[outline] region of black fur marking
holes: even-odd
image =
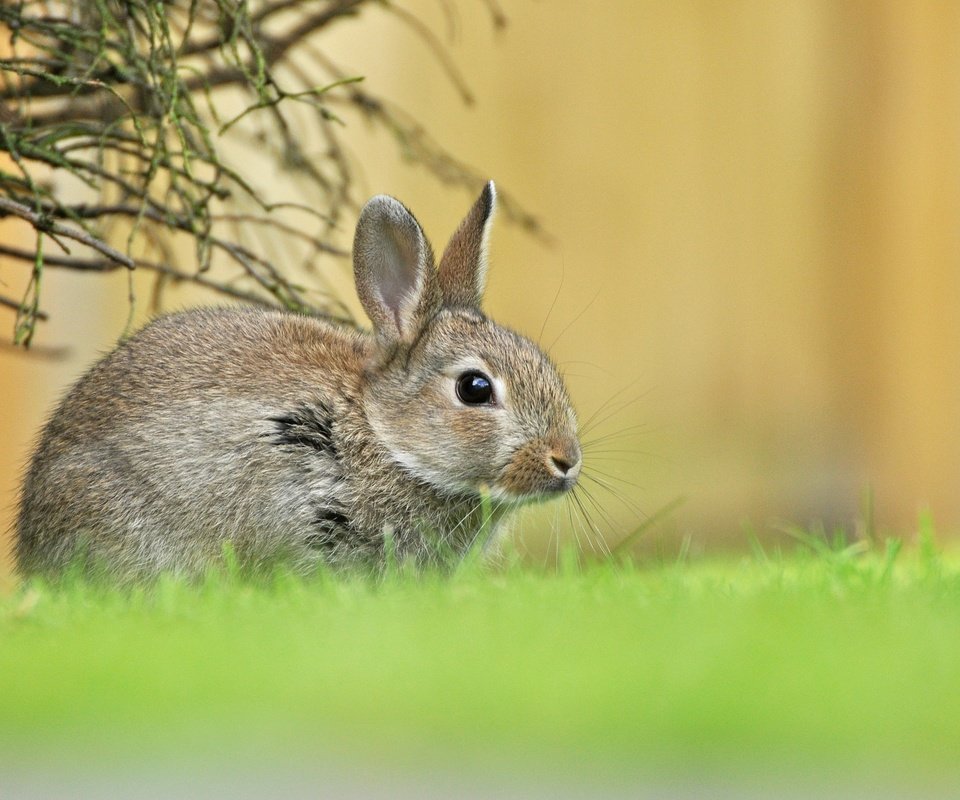
[[[350,538],[352,532],[349,518],[339,511],[329,508],[319,508],[314,518],[314,524],[318,531],[306,537],[305,541],[307,545],[316,549],[333,549],[337,544],[345,541]]]
[[[300,446],[306,446],[336,458],[337,452],[333,434],[332,414],[328,406],[318,401],[313,404],[303,404],[293,411],[284,415],[269,417],[269,421],[276,423],[277,429],[272,435],[273,444]]]
[[[350,521],[348,517],[342,513],[333,509],[326,508],[322,508],[317,511],[314,522],[318,527],[333,530],[339,528],[350,528]]]

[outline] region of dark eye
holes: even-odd
[[[456,383],[456,390],[458,398],[467,405],[477,405],[489,403],[493,397],[493,390],[490,379],[480,372],[470,371],[459,376]]]

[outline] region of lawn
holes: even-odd
[[[284,576],[254,583],[217,575],[194,587],[170,580],[133,592],[110,591],[76,582],[56,589],[37,584],[9,588],[0,599],[0,748],[7,758],[70,752],[103,764],[188,752],[194,757],[302,761],[323,757],[382,769],[394,762],[408,770],[453,764],[458,769],[602,776],[614,781],[644,774],[748,775],[941,785],[960,779],[960,560],[935,549],[929,534],[919,544],[829,545],[814,537],[780,551],[698,561],[580,564],[571,556],[556,570],[470,567],[452,576],[414,576],[399,570],[382,580],[325,576],[303,581]]]

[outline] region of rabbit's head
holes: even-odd
[[[375,328],[376,348],[363,380],[363,408],[376,437],[400,466],[423,481],[449,494],[475,493],[484,486],[498,502],[522,502],[564,492],[574,487],[580,471],[581,457],[576,418],[558,369],[534,342],[489,320],[480,309],[486,269],[487,240],[496,200],[493,182],[489,183],[447,246],[438,268],[434,264],[431,248],[414,216],[397,200],[383,195],[370,200],[361,213],[354,244],[355,278],[360,299]]]

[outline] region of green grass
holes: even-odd
[[[167,580],[150,589],[124,593],[77,583],[65,587],[21,586],[0,598],[0,750],[8,753],[57,748],[117,759],[167,752],[244,753],[257,758],[310,758],[319,752],[368,760],[567,770],[596,769],[608,775],[652,771],[745,774],[757,773],[960,778],[960,563],[927,544],[901,552],[897,544],[871,548],[830,546],[799,533],[806,543],[796,553],[637,566],[602,564],[581,568],[570,558],[555,573],[514,566],[496,573],[473,567],[449,578],[395,574],[378,583],[358,578],[278,579],[252,584],[220,577],[195,587]]]

